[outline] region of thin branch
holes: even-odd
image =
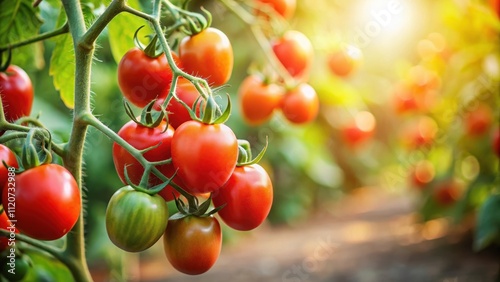
[[[42,241],[37,240],[23,234],[21,234],[15,233],[15,239],[19,241],[24,242],[35,247],[44,251],[50,254],[61,261],[64,261],[62,250],[51,245],[46,244]],[[4,229],[0,229],[0,236],[9,237],[10,237],[11,231]]]
[[[80,43],[86,45],[92,45],[95,41],[112,19],[120,13],[124,11],[125,5],[125,0],[113,0],[110,4],[106,9],[90,27],[87,31],[82,37]]]
[[[55,30],[40,34],[34,37],[28,39],[4,46],[0,47],[0,52],[2,52],[9,49],[13,49],[27,45],[40,41],[41,41],[60,35],[64,34],[69,32],[69,26],[67,22],[64,25],[59,28]]]

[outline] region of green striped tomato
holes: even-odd
[[[146,193],[138,191],[129,186],[121,187],[111,198],[106,211],[106,225],[108,236],[114,244],[125,251],[134,252],[144,251],[156,243],[163,234],[166,228],[168,220],[168,209],[164,199],[158,195],[150,195]]]

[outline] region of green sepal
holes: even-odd
[[[268,138],[266,135],[266,143],[264,147],[254,159],[252,159],[252,155],[250,147],[250,144],[245,140],[238,140],[238,158],[237,165],[238,167],[251,165],[256,164],[263,158],[268,147]]]
[[[9,67],[11,62],[12,56],[12,51],[10,47],[7,51],[8,51],[7,55],[7,59],[5,63],[3,63],[3,57],[1,53],[0,51],[0,72],[6,72],[8,67]]]
[[[158,127],[166,116],[166,110],[160,105],[160,111],[153,110],[153,107],[157,99],[153,99],[141,112],[140,120],[137,119],[131,107],[126,100],[123,100],[126,113],[129,117],[132,120],[136,123],[142,126],[150,128],[154,128]],[[165,131],[169,128],[166,126]]]
[[[228,104],[226,108],[222,114],[214,121],[213,120],[213,124],[221,124],[226,122],[229,118],[231,113],[232,107],[231,99],[230,98],[229,94],[226,94],[228,99]]]

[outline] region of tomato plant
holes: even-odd
[[[74,178],[70,172],[62,166],[55,164],[46,164],[29,169],[15,176],[15,187],[7,183],[3,188],[2,202],[4,209],[7,210],[15,205],[15,213],[6,212],[10,220],[16,220],[16,226],[20,232],[34,238],[41,240],[53,240],[58,239],[66,234],[72,229],[79,217],[81,206],[80,191]],[[11,201],[14,197],[15,201]]]
[[[138,252],[146,250],[158,241],[165,231],[167,225],[168,215],[168,209],[163,198],[158,195],[150,195],[144,192],[138,191],[128,185],[116,191],[109,201],[106,213],[106,227],[109,237],[113,243],[122,249],[131,252]]]
[[[179,178],[185,186],[186,191],[193,193],[204,193],[216,191],[228,180],[235,168],[238,155],[238,143],[233,131],[227,126],[223,124],[205,124],[198,121],[189,121],[184,123],[176,129],[173,137],[171,150],[172,154],[172,162]]]
[[[319,100],[317,96],[316,91],[310,85],[306,83],[302,83],[294,89],[287,92],[284,97],[281,105],[281,109],[286,119],[293,123],[298,124],[302,124],[310,122],[314,120],[318,114],[319,110]]]
[[[199,33],[183,38],[179,45],[179,57],[184,70],[189,73],[206,79],[211,86],[219,86],[224,84],[230,79],[233,68],[233,50],[230,42],[226,35],[218,29],[209,27]]]
[[[118,135],[124,139],[129,144],[138,150],[142,150],[150,148],[151,149],[143,154],[145,159],[152,162],[166,160],[171,157],[171,148],[174,129],[163,120],[158,126],[152,128],[145,125],[139,124],[132,120],[127,123],[118,131]],[[127,169],[127,174],[132,184],[139,185],[145,168],[127,150],[116,143],[113,143],[113,161],[118,175],[123,184],[128,184],[125,177],[125,169]],[[175,174],[175,169],[171,163],[156,166],[166,177],[171,177]],[[167,201],[173,200],[174,196],[179,194],[169,185],[159,193]],[[163,182],[152,173],[149,176],[148,186],[154,186]]]
[[[0,270],[1,275],[7,279],[9,281],[22,281],[27,275],[30,272],[31,264],[29,259],[27,255],[17,256],[13,263],[15,267],[12,267],[7,262],[2,263]],[[11,270],[14,269],[14,271]]]
[[[159,98],[164,98],[166,95],[172,80],[172,71],[167,61],[165,54],[155,57],[151,57],[142,50],[136,47],[128,51],[122,58],[118,66],[117,73],[119,86],[125,98],[133,104],[139,107],[144,107],[154,99]],[[173,52],[172,55],[178,66],[180,61]]]
[[[272,8],[273,9],[280,15],[284,18],[287,19],[291,18],[294,14],[296,7],[296,0],[256,0],[256,4],[257,3],[261,5],[266,5]]]
[[[226,205],[218,213],[223,221],[229,226],[234,229],[244,231],[251,230],[259,226],[266,218],[270,211],[273,199],[273,189],[271,181],[266,171],[260,165],[255,164],[251,165],[237,167],[225,185],[217,191],[213,198],[214,205],[219,206]]]
[[[263,123],[270,119],[275,109],[279,108],[283,99],[284,90],[276,84],[270,83],[266,83],[259,75],[252,75],[245,78],[240,87],[238,92],[240,103],[241,112],[243,117],[248,124],[254,125],[258,125]]]
[[[294,30],[288,30],[280,37],[272,41],[272,48],[277,58],[285,68],[293,77],[300,78],[307,77],[313,62],[314,52],[313,47],[309,39],[301,32]]]
[[[180,219],[169,219],[163,239],[164,249],[167,258],[174,268],[181,272],[192,275],[196,275],[206,272],[214,265],[220,254],[222,243],[222,233],[218,220],[212,216],[204,217],[188,216]]]
[[[2,101],[5,117],[9,121],[14,121],[21,117],[30,115],[33,103],[34,94],[31,80],[25,71],[19,67],[14,65],[10,65],[5,72],[0,72],[0,97]]]

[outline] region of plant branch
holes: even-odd
[[[25,235],[17,233],[15,233],[15,240],[21,241],[33,246],[46,252],[50,254],[61,261],[64,261],[64,257],[62,255],[62,250],[53,246],[49,245],[42,241],[37,240]],[[0,236],[9,237],[11,236],[11,231],[4,229],[0,229]]]
[[[125,4],[125,0],[113,0],[103,13],[89,28],[86,33],[82,37],[80,42],[85,45],[92,45],[96,41],[97,37],[101,34],[104,29],[114,17],[124,10]]]
[[[45,40],[59,35],[64,34],[69,32],[69,27],[68,23],[65,23],[64,25],[59,28],[55,30],[40,34],[34,37],[28,39],[4,46],[0,46],[0,52],[2,52],[9,49],[13,49],[17,48],[34,43],[36,42]]]

